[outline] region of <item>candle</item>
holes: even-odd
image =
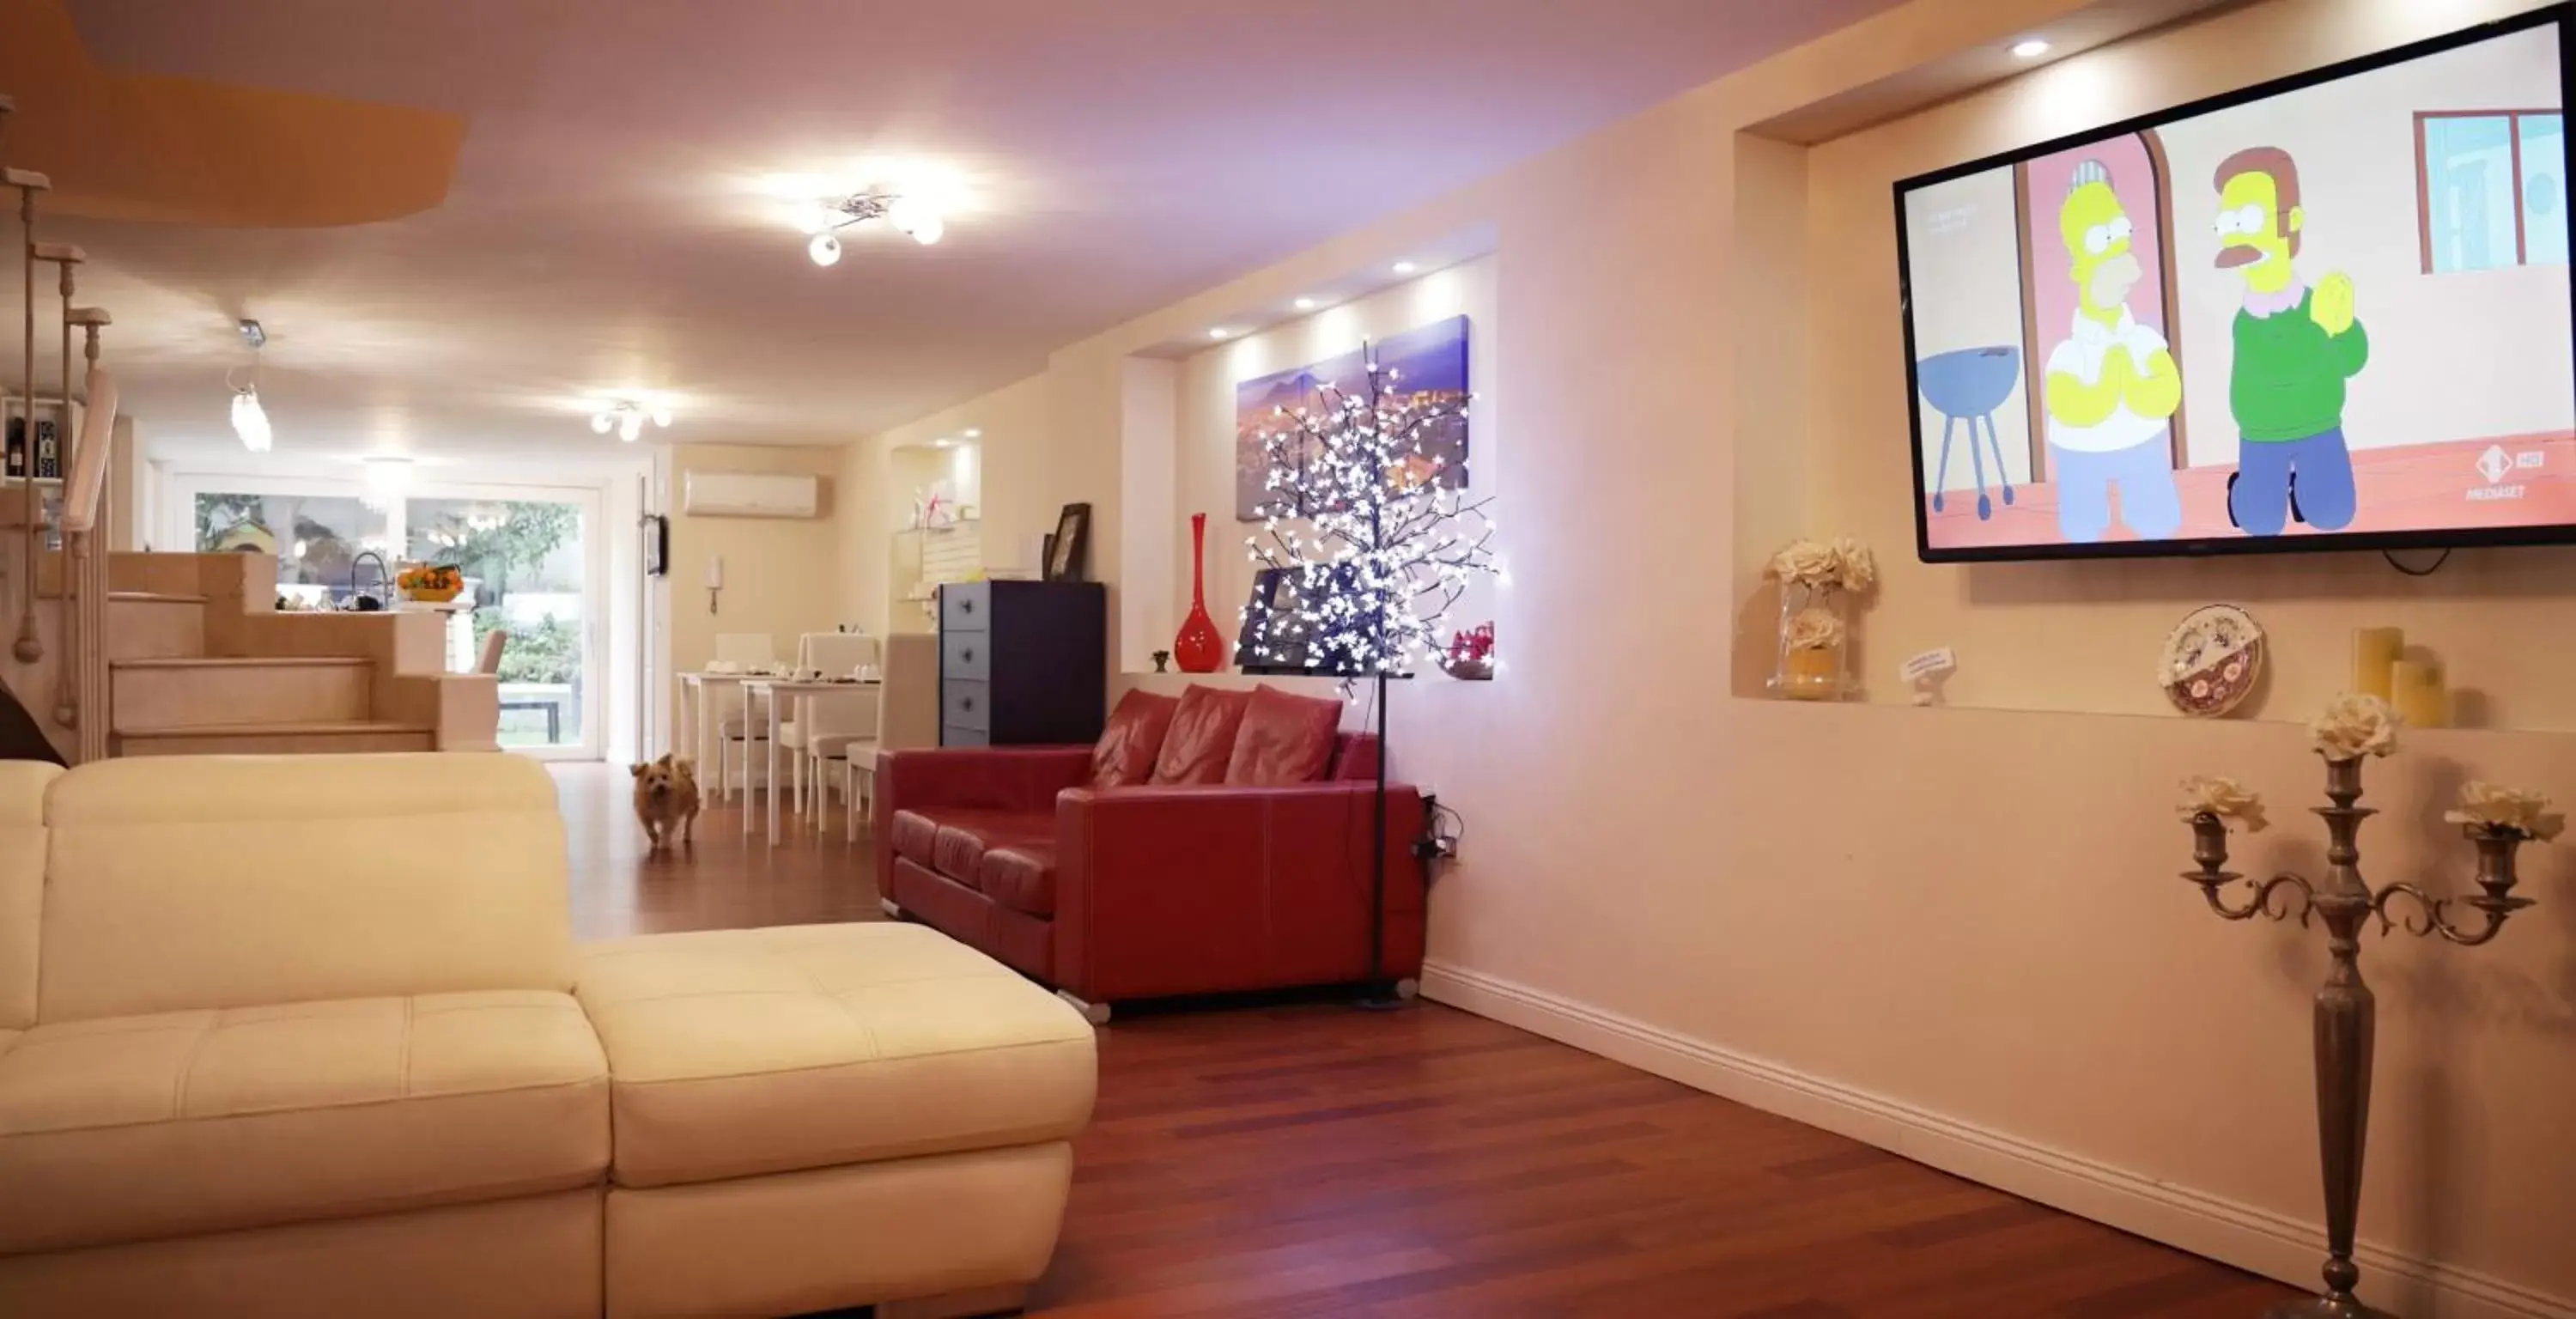
[[[2353,671],[2350,690],[2393,701],[2392,670],[2403,650],[2405,633],[2399,627],[2357,628],[2353,636]]]
[[[2440,728],[2448,725],[2448,696],[2444,683],[2444,669],[2439,661],[2399,659],[2391,667],[2392,704],[2404,723],[2413,728]]]

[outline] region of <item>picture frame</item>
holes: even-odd
[[[1047,540],[1043,579],[1052,582],[1058,581],[1075,582],[1085,580],[1087,572],[1087,553],[1091,505],[1086,502],[1065,504],[1061,509],[1057,529]]]
[[[641,516],[639,525],[643,571],[649,577],[665,576],[668,572],[669,544],[669,520],[665,515],[648,513]]]

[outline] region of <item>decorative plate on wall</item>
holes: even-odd
[[[2187,616],[2167,638],[2159,670],[2161,684],[2169,700],[2186,715],[2207,717],[2224,716],[2238,707],[2252,691],[2262,671],[2266,638],[2260,625],[2243,609],[2224,604],[2204,606]]]

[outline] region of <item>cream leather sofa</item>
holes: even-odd
[[[72,770],[0,763],[0,1316],[773,1316],[878,1302],[881,1315],[1006,1312],[1051,1256],[1070,1179],[1067,1139],[1088,1120],[1095,1077],[1092,1033],[1074,1011],[975,952],[919,926],[848,925],[656,936],[577,948],[569,932],[564,828],[547,774],[512,756],[374,756],[124,759]]]

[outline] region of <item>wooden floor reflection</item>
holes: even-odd
[[[765,819],[755,819],[753,835],[743,835],[741,810],[718,805],[699,816],[693,846],[651,853],[631,805],[632,780],[624,766],[569,762],[553,767],[569,835],[573,924],[576,939],[591,940],[641,933],[881,919],[870,848],[864,835],[855,845],[843,837],[837,801],[824,839],[816,840],[810,823],[786,817],[778,847],[765,842]]]

